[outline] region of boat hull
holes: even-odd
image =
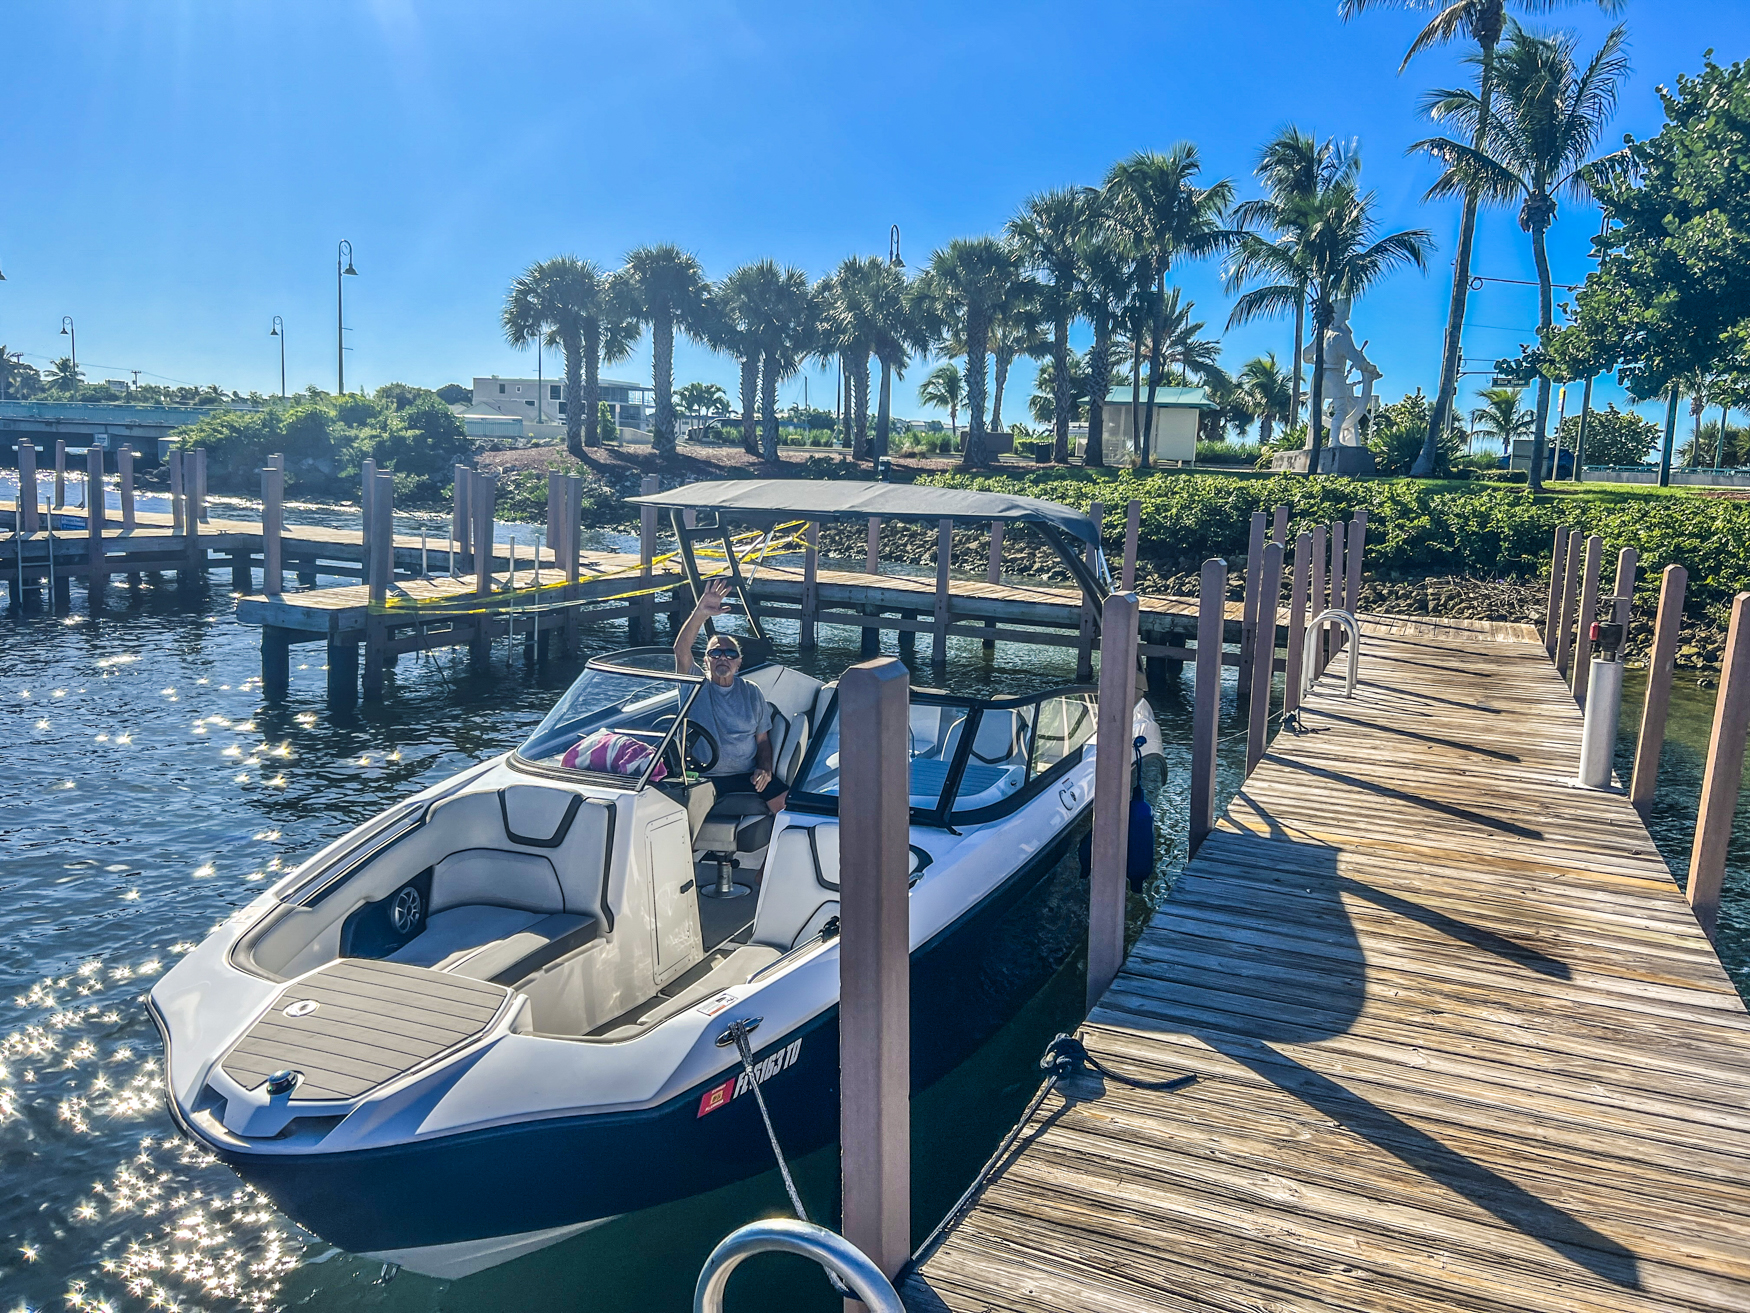
[[[772,1169],[773,1153],[745,1076],[725,1073],[653,1108],[526,1121],[404,1144],[333,1153],[254,1155],[210,1143],[184,1122],[182,1131],[210,1149],[300,1225],[355,1254],[401,1251],[565,1228],[689,1197]],[[1085,837],[1090,817],[1086,811],[1028,864],[912,954],[912,1087],[915,1095],[955,1068],[1007,1021],[1086,940]],[[815,1018],[756,1047],[753,1060],[785,1153],[799,1157],[838,1139],[838,1010],[836,1002]]]

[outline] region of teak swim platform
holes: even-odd
[[[1098,1062],[1137,1081],[1195,1078],[1170,1092],[1078,1078],[1047,1097],[976,1199],[917,1264],[902,1292],[914,1310],[1197,1310],[1516,1311],[1739,1310],[1750,1307],[1750,1017],[1635,811],[1621,794],[1572,787],[1582,719],[1538,635],[1526,626],[1382,620],[1362,623],[1361,683],[1351,700],[1329,670],[1221,817],[1078,1034]]]

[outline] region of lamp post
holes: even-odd
[[[69,315],[64,315],[61,335],[70,336],[70,355],[75,389],[77,388],[78,378],[76,342],[76,332],[73,318]]]
[[[337,245],[337,395],[345,395],[344,374],[344,334],[345,330],[344,317],[343,278],[348,275],[356,276],[357,272],[353,265],[353,248],[351,242],[343,238]]]
[[[895,267],[905,267],[900,254],[900,227],[894,223],[890,228],[890,264]]]
[[[537,331],[536,338],[537,360],[537,425],[544,423],[544,406],[543,389],[544,385],[543,368],[543,348],[541,336]]]
[[[283,318],[276,314],[272,319],[272,325],[270,331],[270,336],[279,338],[280,369],[281,379],[281,392],[282,400],[286,397],[285,341],[283,329]]]

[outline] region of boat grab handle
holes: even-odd
[[[1319,644],[1314,640],[1327,623],[1335,623],[1345,631],[1348,639],[1348,659],[1344,693],[1344,697],[1353,697],[1357,681],[1360,650],[1360,637],[1357,621],[1351,613],[1336,609],[1327,609],[1319,614],[1308,624],[1302,650],[1302,668],[1300,674],[1300,698],[1304,700],[1315,678],[1316,655]]]
[[[729,1234],[713,1250],[700,1273],[693,1303],[694,1313],[722,1313],[724,1291],[731,1273],[744,1259],[761,1252],[785,1252],[807,1257],[838,1276],[873,1313],[906,1313],[890,1281],[869,1258],[842,1236],[816,1224],[787,1219],[773,1219],[746,1224]]]

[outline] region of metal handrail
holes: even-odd
[[[727,1236],[714,1248],[699,1276],[693,1304],[694,1313],[721,1313],[728,1276],[745,1259],[760,1252],[783,1252],[807,1257],[838,1276],[873,1313],[906,1313],[898,1295],[878,1266],[845,1238],[821,1226],[790,1219],[774,1219],[746,1224]]]
[[[1336,609],[1329,609],[1319,614],[1308,624],[1303,649],[1302,668],[1300,674],[1300,698],[1304,700],[1316,676],[1315,667],[1318,643],[1313,640],[1327,622],[1334,622],[1341,626],[1348,638],[1349,659],[1344,692],[1344,697],[1353,697],[1357,681],[1360,648],[1358,623],[1351,613]]]

